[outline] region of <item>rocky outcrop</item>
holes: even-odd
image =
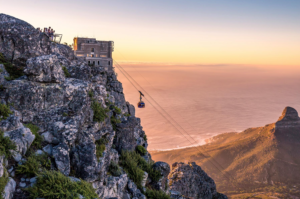
[[[3,196],[3,199],[11,199],[13,198],[16,187],[16,182],[11,178],[10,177],[4,189],[4,192],[2,196]]]
[[[211,178],[202,170],[200,166],[197,165],[193,162],[189,162],[188,164],[182,163],[177,163],[177,162],[172,165],[172,170],[169,177],[170,183],[170,188],[173,198],[180,198],[179,193],[187,197],[193,198],[210,199],[214,198],[215,199],[223,199],[227,198],[225,195],[221,194],[216,191],[216,186],[212,178]]]
[[[154,189],[161,190],[168,193],[169,189],[169,181],[168,176],[170,172],[170,168],[169,164],[168,164],[164,162],[157,162],[153,165],[153,169],[156,170],[160,171],[160,173],[162,177],[157,183],[153,183],[152,186],[156,188]]]
[[[28,59],[26,64],[27,66],[24,72],[27,75],[29,80],[31,81],[49,83],[57,83],[64,82],[65,78],[65,76],[60,62],[56,55],[46,55],[42,56]]]
[[[300,116],[299,118],[298,113],[294,108],[290,107],[286,107],[283,112],[281,116],[278,120],[275,125],[276,127],[276,129],[281,128],[291,128],[296,127],[294,128],[300,127]]]

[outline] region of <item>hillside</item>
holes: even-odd
[[[154,160],[163,160],[169,163],[177,161],[194,161],[199,165],[216,181],[219,191],[227,193],[252,192],[261,191],[274,191],[286,193],[299,194],[297,190],[300,184],[300,119],[296,110],[290,107],[286,107],[277,122],[262,127],[250,128],[240,133],[227,133],[216,136],[208,140],[204,146],[194,147],[178,150],[155,152],[151,153]]]

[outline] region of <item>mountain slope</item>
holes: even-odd
[[[283,112],[277,123],[269,124],[263,127],[254,128],[250,128],[240,133],[227,133],[216,136],[208,140],[206,145],[202,146],[178,150],[157,152],[152,152],[152,156],[154,160],[158,160],[162,159],[169,163],[180,160],[189,161],[194,161],[202,167],[209,175],[215,179],[220,191],[237,190],[246,190],[265,185],[288,184],[292,185],[300,183],[300,119],[296,110],[290,107],[286,107]]]

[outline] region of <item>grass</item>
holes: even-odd
[[[118,164],[113,161],[112,161],[109,167],[108,172],[112,174],[114,176],[120,176],[122,173],[121,169]]]
[[[37,175],[37,183],[33,187],[25,188],[29,193],[31,198],[36,199],[34,198],[55,199],[79,199],[79,194],[83,196],[86,199],[91,199],[98,198],[97,193],[96,195],[95,190],[90,183],[82,180],[79,182],[74,182],[69,178],[64,175],[58,171],[49,171],[45,170]]]
[[[144,140],[147,141],[147,136],[146,133],[143,137]]]
[[[106,148],[105,146],[108,142],[109,141],[105,138],[102,138],[100,139],[95,142],[96,146],[96,155],[97,159],[98,159],[103,156],[103,152],[104,152]]]
[[[47,155],[46,154],[38,155],[37,155],[33,153],[28,157],[26,162],[24,164],[20,165],[17,166],[16,171],[17,174],[25,174],[30,177],[32,177],[38,174],[42,168],[50,169],[51,167],[51,162]]]
[[[64,66],[62,66],[62,69],[66,77],[70,77],[71,76],[66,67]]]
[[[6,70],[10,75],[10,77],[5,77],[5,79],[9,81],[20,77],[24,75],[23,70],[22,68],[19,68],[13,65],[12,64],[11,62],[7,61],[3,54],[1,52],[0,55],[0,64],[3,64],[4,65]]]
[[[11,141],[9,137],[4,137],[4,132],[0,130],[0,155],[5,155],[7,159],[8,158],[12,157],[12,153],[11,150],[16,150],[16,145]]]
[[[148,199],[171,199],[171,197],[162,191],[147,189],[145,194],[147,198]]]
[[[31,130],[31,131],[35,136],[35,138],[31,146],[34,146],[39,149],[41,148],[41,144],[43,140],[42,136],[38,133],[39,129],[39,127],[31,123],[27,124],[24,125]]]
[[[9,107],[10,106],[8,106],[4,104],[0,103],[0,121],[7,119],[7,118],[11,113],[12,115],[12,112]]]
[[[107,113],[109,110],[102,107],[100,103],[94,100],[93,100],[92,104],[92,108],[94,112],[94,115],[93,120],[97,122],[102,122],[106,119],[105,118],[109,117],[107,115]]]
[[[143,179],[144,173],[145,170],[148,174],[148,175],[153,182],[158,182],[158,181],[161,177],[160,172],[156,170],[153,169],[153,164],[151,163],[146,162],[139,154],[133,151],[134,152],[126,151],[122,151],[120,159],[120,164],[124,169],[130,178],[133,180],[140,190],[142,190],[142,186],[141,183]]]
[[[147,154],[147,151],[143,146],[139,145],[136,147],[136,152],[140,153],[139,154],[143,156]]]

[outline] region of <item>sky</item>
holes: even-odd
[[[99,40],[113,40],[115,45],[114,59],[122,62],[179,63],[194,64],[239,64],[287,67],[292,67],[296,68],[300,66],[300,0],[251,0],[246,1],[236,0],[214,0],[210,1],[192,0],[153,0],[149,1],[133,0],[53,0],[49,1],[43,0],[0,0],[0,13],[4,13],[24,20],[36,27],[46,27],[50,26],[63,35],[62,41],[71,44],[74,37],[93,37]]]

